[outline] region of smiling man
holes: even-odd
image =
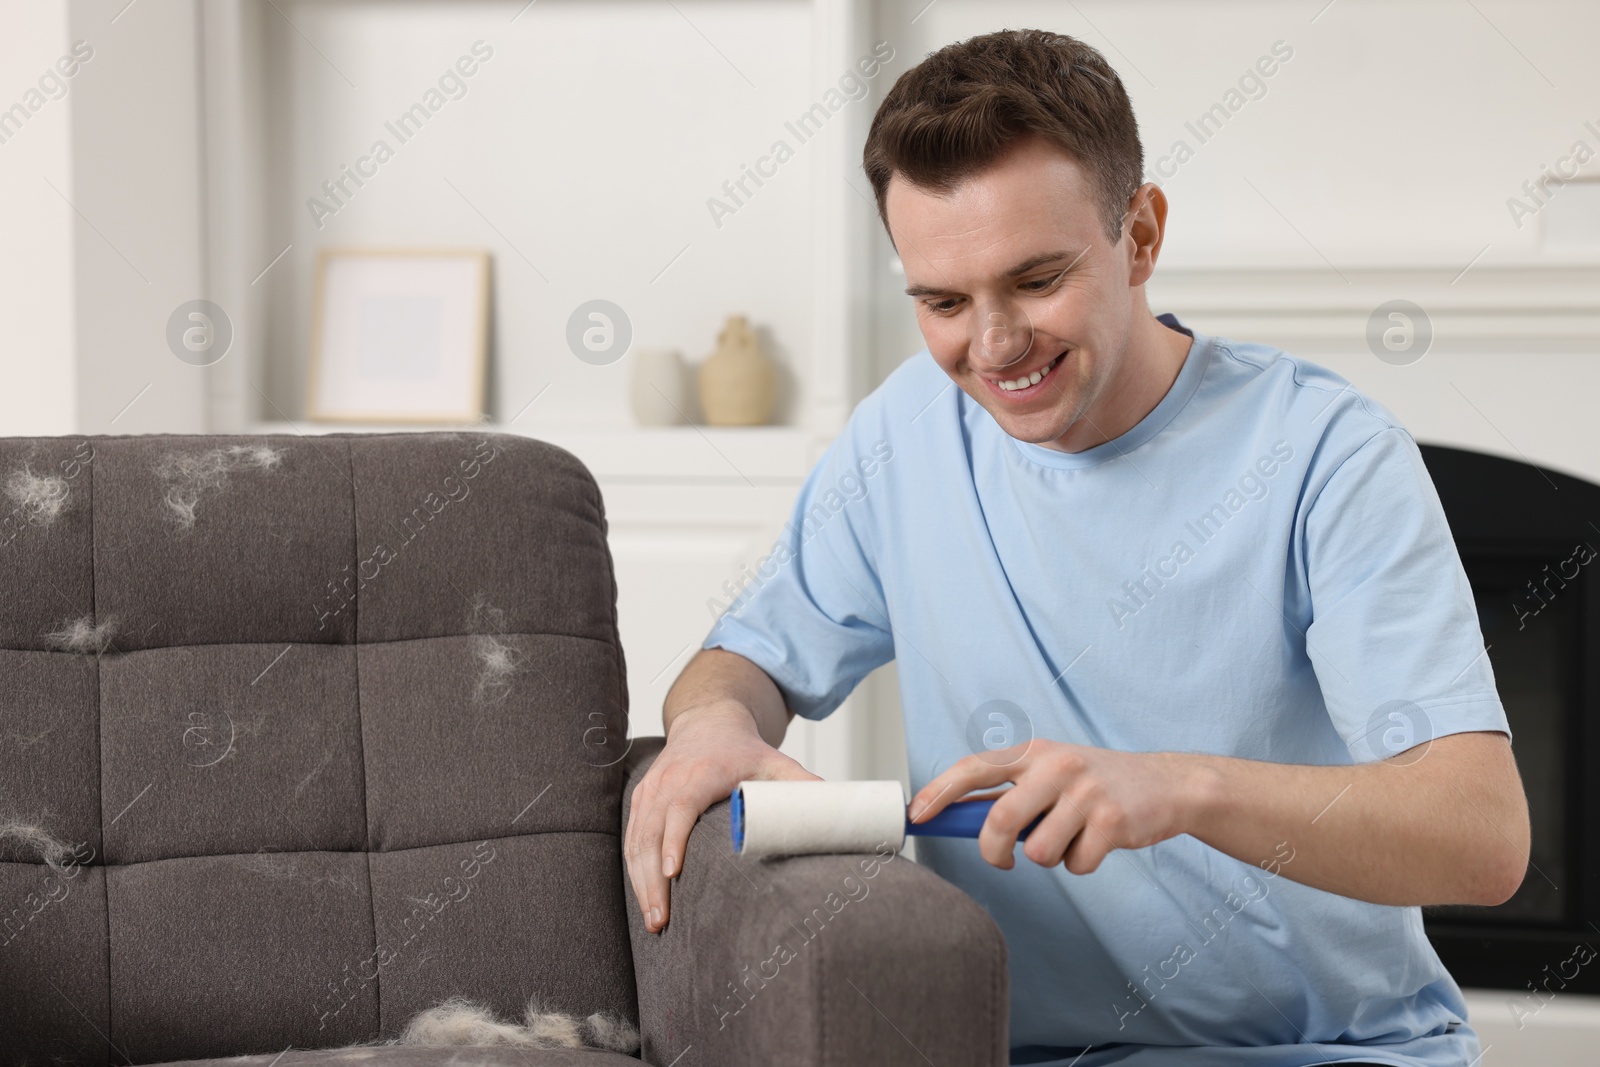
[[[695,818],[742,779],[810,776],[776,749],[791,715],[825,718],[872,668],[897,659],[916,819],[976,790],[1001,790],[979,842],[923,839],[918,858],[985,904],[1006,935],[1011,967],[1013,1064],[1301,1067],[1332,1062],[1465,1067],[1479,1055],[1460,992],[1424,938],[1419,905],[1501,903],[1521,884],[1528,848],[1527,810],[1468,584],[1415,442],[1390,414],[1332,373],[1266,346],[1204,335],[1146,306],[1168,214],[1162,190],[1144,183],[1136,122],[1120,80],[1096,50],[1061,34],[1009,30],[946,47],[900,78],[875,116],[864,160],[928,345],[863,402],[803,487],[773,575],[725,614],[667,697],[668,742],[636,798],[625,844],[631,879],[652,930],[668,922],[669,892]],[[884,454],[893,455],[859,497],[835,509],[826,494]]]

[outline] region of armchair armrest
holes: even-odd
[[[931,1062],[1002,1067],[1008,1062],[1009,989],[1004,938],[986,911],[959,889],[904,857],[889,853],[814,856],[768,861],[736,858],[732,852],[726,801],[704,813],[691,835],[682,871],[674,883],[669,924],[659,935],[646,932],[629,880],[624,878],[645,1062],[666,1067],[693,1048],[682,1064],[696,1067],[901,1065],[923,1067]],[[625,827],[634,790],[665,742],[655,738],[637,740],[628,758],[623,817]]]

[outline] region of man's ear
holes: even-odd
[[[1153,183],[1146,183],[1137,190],[1129,202],[1129,213],[1125,223],[1125,243],[1129,242],[1130,266],[1130,287],[1143,285],[1153,274],[1163,240],[1167,213],[1167,202],[1161,188]]]

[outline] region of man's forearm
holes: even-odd
[[[1450,735],[1387,761],[1351,766],[1300,766],[1212,756],[1178,756],[1194,791],[1190,835],[1252,865],[1275,857],[1278,846],[1287,841],[1294,858],[1281,871],[1295,881],[1363,900],[1392,905],[1497,904],[1514,892],[1527,865],[1529,832],[1526,802],[1508,744],[1499,733]]]
[[[720,649],[703,649],[697,653],[679,676],[666,697],[663,710],[664,729],[670,736],[674,719],[689,709],[719,709],[719,713],[726,713],[736,705],[749,713],[762,739],[773,747],[780,746],[792,715],[786,707],[778,688],[764,671],[743,656]]]

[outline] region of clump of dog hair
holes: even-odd
[[[414,1016],[398,1038],[384,1045],[437,1048],[458,1047],[495,1047],[544,1050],[594,1047],[630,1054],[638,1050],[640,1043],[637,1029],[622,1017],[598,1012],[581,1020],[572,1014],[546,1009],[536,997],[530,1000],[521,1023],[500,1021],[491,1011],[463,997],[453,997]]]
[[[73,854],[74,850],[36,824],[13,818],[0,818],[0,842],[15,841],[32,851],[38,853],[48,867],[58,875],[66,869],[66,859]]]
[[[184,530],[194,528],[198,506],[205,494],[221,492],[228,486],[230,473],[245,470],[272,470],[282,462],[283,450],[260,444],[227,446],[197,453],[170,453],[162,457],[155,470],[166,486],[164,505]]]
[[[626,1054],[632,1054],[640,1049],[640,1036],[638,1030],[623,1017],[602,1013],[592,1013],[585,1021],[590,1045]]]
[[[512,677],[521,670],[522,653],[504,638],[505,612],[488,604],[480,593],[474,601],[468,622],[469,628],[481,631],[488,628],[492,633],[475,632],[470,639],[470,647],[478,665],[478,672],[474,684],[473,703],[497,703],[506,699],[512,691]]]
[[[68,652],[100,655],[110,644],[117,628],[116,617],[108,617],[98,625],[94,623],[92,614],[66,622],[61,629],[44,635],[46,640],[53,649]]]
[[[5,485],[5,494],[27,522],[39,526],[50,526],[68,505],[69,487],[66,478],[59,475],[37,475],[27,465],[11,474]]]

